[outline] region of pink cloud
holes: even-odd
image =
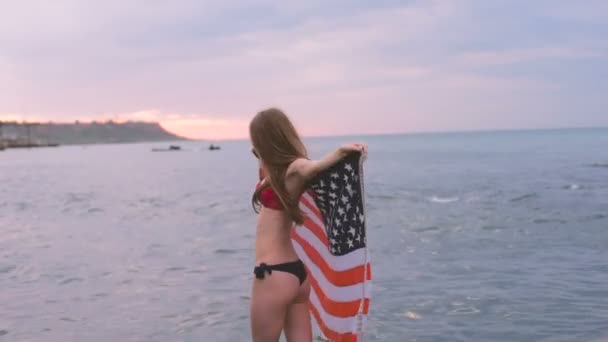
[[[212,119],[194,118],[196,119],[172,119],[159,121],[162,127],[169,131],[188,138],[197,139],[203,139],[216,140],[244,138],[248,136],[248,123],[244,120],[234,120]]]

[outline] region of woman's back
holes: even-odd
[[[293,222],[287,212],[281,208],[272,208],[262,205],[256,229],[256,262],[264,261],[269,263],[276,262],[283,260],[294,260],[298,258],[291,242],[291,230]],[[286,187],[289,193],[290,198],[295,199],[297,203],[302,192],[303,182],[296,177],[289,167],[285,179]],[[276,196],[269,187],[269,197]]]

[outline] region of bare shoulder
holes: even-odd
[[[307,173],[306,170],[311,167],[312,161],[304,158],[299,158],[295,160],[289,165],[289,166],[287,170],[287,175],[290,176],[301,176]]]

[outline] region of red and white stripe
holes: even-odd
[[[308,194],[304,194],[300,201],[300,206],[306,218],[304,224],[295,226],[292,232],[292,240],[297,253],[306,266],[311,286],[310,302],[312,315],[314,316],[321,331],[331,342],[344,342],[357,341],[361,330],[361,324],[365,322],[369,310],[370,292],[371,268],[365,248],[358,249],[348,254],[340,256],[332,255],[329,250],[329,242],[324,227],[322,215],[316,206],[313,198]]]

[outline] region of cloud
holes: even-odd
[[[312,20],[288,29],[267,29],[239,32],[231,35],[181,41],[163,40],[153,44],[140,43],[135,50],[120,45],[120,39],[111,41],[112,31],[101,34],[100,39],[81,42],[57,51],[51,51],[32,67],[20,65],[27,78],[33,81],[28,90],[37,98],[58,97],[60,91],[72,98],[70,103],[59,107],[55,114],[82,111],[89,113],[94,112],[99,104],[93,97],[102,100],[105,111],[135,110],[134,105],[155,107],[165,111],[209,111],[227,115],[241,115],[244,107],[255,108],[255,104],[295,92],[325,91],[322,87],[348,82],[359,77],[359,82],[366,82],[362,72],[372,76],[370,61],[380,58],[373,53],[375,46],[390,42],[390,32],[399,28],[404,20],[411,23],[409,30],[422,29],[431,21],[428,8],[405,8],[372,10],[350,18],[343,18],[337,26],[330,20]],[[235,106],[235,102],[229,99],[234,91],[244,106]],[[156,19],[155,12],[149,10],[143,14],[153,13],[145,21]],[[380,64],[380,74],[386,74],[388,66]],[[418,67],[400,66],[402,71],[407,68],[413,70]],[[94,31],[95,24],[89,23],[89,31]],[[35,54],[24,58],[40,58]],[[112,11],[96,8],[103,13]],[[66,45],[73,37],[67,36]],[[61,26],[56,32],[63,33]]]
[[[555,60],[582,59],[600,57],[606,57],[599,53],[585,49],[581,49],[553,47],[545,47],[541,48],[514,49],[506,51],[493,51],[469,52],[464,54],[460,57],[463,62],[470,66],[496,66],[520,63],[525,63],[542,61],[547,60]]]
[[[544,11],[548,16],[563,20],[586,24],[591,23],[603,22],[608,19],[608,2],[601,0],[595,0],[577,1],[570,0],[557,3],[553,1],[544,1],[548,6],[544,7]]]

